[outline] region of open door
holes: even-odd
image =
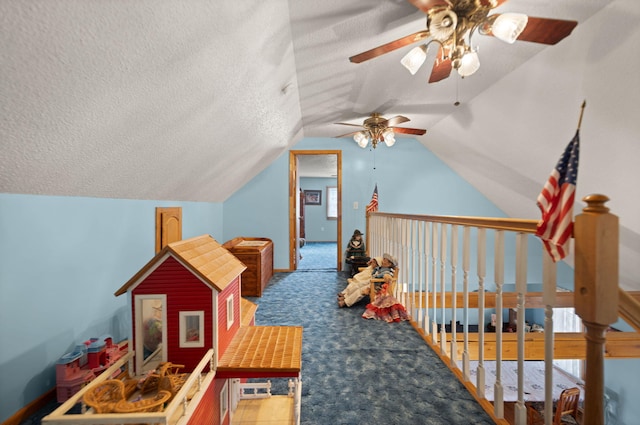
[[[338,271],[342,270],[342,214],[341,196],[342,184],[341,176],[342,170],[341,160],[342,151],[338,150],[306,150],[294,151],[290,151],[289,176],[289,266],[290,271],[297,270],[300,254],[300,238],[304,237],[301,233],[301,212],[300,189],[300,178],[298,170],[298,156],[307,155],[336,155],[336,166],[337,196],[337,233],[336,237],[337,245],[337,250],[336,267]]]

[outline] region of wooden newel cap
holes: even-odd
[[[597,324],[608,325],[618,320],[618,285],[619,275],[618,268],[619,228],[618,217],[610,213],[608,208],[604,205],[609,199],[606,195],[593,194],[582,198],[587,204],[582,213],[576,216],[573,229],[575,244],[575,276],[574,299],[576,313],[585,321]]]
[[[604,205],[610,199],[606,195],[598,194],[592,194],[584,197],[582,200],[588,204],[583,210],[584,212],[605,213],[609,212],[609,208]]]

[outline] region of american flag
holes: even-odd
[[[378,192],[377,185],[376,183],[375,187],[371,200],[367,206],[366,207],[366,211],[367,213],[371,212],[375,212],[378,211]]]
[[[537,204],[542,213],[542,217],[537,227],[536,235],[541,238],[545,247],[555,262],[565,257],[569,252],[569,241],[572,235],[573,221],[573,208],[578,169],[579,153],[579,128],[574,137],[567,146],[562,156],[555,167],[537,199]]]

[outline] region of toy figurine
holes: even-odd
[[[358,271],[359,267],[366,267],[370,258],[366,256],[366,251],[365,244],[362,238],[362,233],[356,228],[347,246],[345,253],[346,259],[346,263],[351,265],[350,274],[352,278]]]

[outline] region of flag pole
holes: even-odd
[[[581,107],[581,111],[578,123],[577,129],[580,130],[582,120],[585,107],[586,107],[586,98],[583,102]]]

